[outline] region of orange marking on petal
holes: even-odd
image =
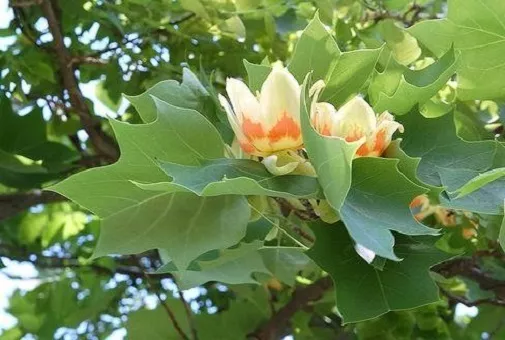
[[[245,135],[249,140],[262,138],[265,137],[265,133],[261,124],[262,123],[255,123],[248,118],[244,117],[243,120],[242,126],[242,130]]]
[[[365,143],[358,148],[358,149],[356,153],[359,156],[365,156],[369,154],[370,153],[370,149],[369,149],[367,144]]]
[[[284,112],[281,118],[268,133],[268,138],[272,143],[276,142],[285,137],[289,137],[296,141],[301,135],[301,130],[299,124],[295,122],[291,116],[288,116],[287,112]]]
[[[410,204],[410,208],[416,208],[416,207],[425,205],[427,198],[425,195],[418,195],[420,196],[415,197]]]
[[[240,146],[244,152],[250,154],[254,153],[256,149],[255,148],[251,143],[245,142],[239,142]]]
[[[328,125],[325,124],[322,129],[321,134],[325,136],[331,136],[331,132],[328,126]]]
[[[375,141],[374,149],[380,156],[382,153],[386,148],[386,132],[385,130],[381,130],[377,133]]]
[[[363,136],[363,134],[360,128],[356,127],[355,126],[351,133],[348,134],[345,138],[346,141],[348,142],[352,142],[360,140]]]

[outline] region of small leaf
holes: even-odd
[[[398,64],[390,54],[385,70],[381,73],[377,71],[372,80],[369,90],[370,97],[375,111],[377,112],[390,111],[398,115],[406,114],[417,104],[423,104],[436,94],[442,88],[455,72],[457,63],[457,57],[452,49],[434,63],[421,70],[412,70],[403,66]]]
[[[274,277],[291,286],[295,285],[296,274],[310,264],[310,258],[305,254],[301,248],[275,247],[264,247],[260,252],[263,258],[266,267]]]
[[[129,314],[126,324],[126,328],[129,338],[133,340],[149,339],[152,340],[174,340],[182,338],[176,330],[171,322],[167,322],[168,315],[162,306],[161,306],[153,310],[141,309]],[[180,301],[174,298],[171,298],[166,301],[162,302],[168,305],[179,325],[185,334],[190,334],[190,329],[184,307]]]
[[[390,50],[391,50],[394,57],[401,65],[407,65],[417,60],[420,56],[422,52],[415,38],[405,30],[397,25],[395,21],[391,19],[387,19],[380,23],[380,29],[386,43]]]
[[[333,66],[329,70],[326,81],[326,86],[321,95],[320,101],[325,101],[333,104],[338,107],[345,103],[352,95],[357,95],[372,73],[382,51],[382,47],[377,49],[366,49],[347,52],[341,54],[338,60],[333,62]]]
[[[265,65],[255,64],[251,63],[244,59],[244,65],[246,69],[248,76],[248,82],[250,90],[254,93],[256,93],[256,91],[260,91],[262,85],[265,81],[271,71],[271,67]]]
[[[297,43],[290,63],[288,66],[289,71],[295,76],[299,83],[303,82],[307,74],[311,72],[315,80],[325,79],[328,71],[328,67],[339,57],[341,53],[336,42],[319,18],[317,13],[304,30]]]
[[[244,25],[241,19],[237,16],[233,16],[220,23],[217,27],[220,32],[224,35],[226,35],[236,39],[245,39],[246,35],[246,30]]]
[[[183,82],[179,83],[174,80],[161,81],[140,95],[131,96],[125,95],[125,96],[137,110],[145,123],[153,122],[157,117],[157,109],[153,97],[179,107],[201,111],[204,105],[202,102],[208,93],[195,75],[189,69],[183,68]]]

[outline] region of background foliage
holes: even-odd
[[[0,264],[4,275],[15,281],[26,279],[18,263],[33,265],[36,288],[16,291],[9,299],[7,311],[17,322],[2,326],[0,339],[101,338],[127,336],[132,339],[272,339],[290,336],[299,339],[502,339],[505,335],[505,256],[500,245],[505,191],[504,76],[505,6],[501,0],[322,0],[306,1],[250,0],[150,0],[11,0],[0,33]],[[284,61],[301,84],[308,72],[327,81],[322,99],[338,106],[357,92],[364,94],[377,112],[389,109],[406,128],[401,142],[392,143],[384,158],[364,158],[343,164],[351,146],[321,139],[301,117],[308,152],[315,165],[326,164],[317,180],[305,176],[273,177],[254,161],[222,158],[223,143],[230,143],[233,135],[216,100],[216,92],[223,92],[226,77],[241,77],[257,90],[269,70],[268,61]],[[320,199],[324,193],[343,221],[331,227],[317,219],[313,212],[292,199]],[[407,208],[412,198],[425,192],[445,209],[423,220],[432,230],[415,221]],[[352,239],[372,248],[380,256],[369,266],[354,252]],[[343,156],[328,163],[324,142]],[[332,182],[333,170],[346,171],[347,182]],[[478,307],[478,316],[471,317],[461,312],[463,305]],[[264,209],[267,195],[275,197],[276,213]],[[78,204],[52,191],[41,191],[50,186]],[[437,232],[440,236],[411,236]],[[222,173],[234,175],[222,182]]]

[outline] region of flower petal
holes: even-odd
[[[375,113],[368,103],[359,96],[356,96],[341,107],[337,113],[337,119],[338,123],[333,126],[332,135],[344,138],[349,142],[356,141],[365,136],[372,134],[376,127],[377,122]]]
[[[397,131],[403,132],[404,130],[403,126],[399,123],[394,121],[394,117],[390,114],[388,112],[384,112],[378,119],[378,124],[377,128],[372,135],[367,143],[370,149],[369,151],[371,155],[376,156],[381,156],[382,154],[391,142],[393,134]]]
[[[277,165],[278,160],[278,156],[276,155],[271,155],[267,157],[265,157],[262,161],[262,162],[267,170],[272,174],[276,176],[280,176],[288,174],[292,172],[298,167],[299,163],[300,162],[293,161],[295,162],[287,162],[286,164],[282,165]]]
[[[218,98],[222,106],[225,110],[231,127],[235,134],[238,142],[241,147],[246,153],[251,154],[256,154],[258,153],[256,149],[243,132],[237,117],[233,111],[227,99],[219,93]]]
[[[270,127],[274,127],[283,117],[286,117],[294,122],[299,126],[300,124],[300,86],[294,77],[287,69],[280,67],[274,67],[262,86],[260,96],[260,100],[261,113],[263,117],[263,121]]]
[[[363,258],[368,264],[372,263],[376,255],[373,251],[365,247],[360,244],[356,244],[355,247],[355,249],[359,256]]]
[[[336,117],[337,113],[333,105],[325,102],[317,103],[312,105],[311,116],[311,122],[315,130],[322,135],[327,136],[331,136],[333,126],[336,122]]]
[[[231,78],[227,78],[226,83],[226,90],[232,104],[234,111],[237,116],[239,123],[242,124],[244,118],[248,118],[251,122],[256,123],[260,122],[262,117],[261,118],[260,106],[258,100],[245,84],[241,81],[237,79]]]

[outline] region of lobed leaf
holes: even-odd
[[[505,52],[505,10],[502,0],[449,0],[447,18],[440,20],[431,20],[423,21],[410,28],[409,32],[413,35],[426,47],[437,56],[441,56],[445,52],[451,49],[452,44],[456,51],[461,53],[461,61],[457,67],[458,81],[458,97],[462,100],[479,100],[499,98],[505,96],[505,87],[502,80],[505,76],[505,65],[502,60]]]
[[[342,224],[328,225],[321,223],[315,223],[311,225],[316,237],[316,243],[307,253],[323,270],[329,273],[335,284],[337,308],[342,316],[344,323],[352,323],[370,319],[391,311],[413,308],[434,302],[439,300],[438,288],[429,275],[429,268],[434,265],[448,258],[448,255],[438,250],[430,243],[423,243],[407,237],[401,238],[396,247],[397,254],[404,259],[400,262],[387,261],[382,270],[369,265],[355,252],[352,240]]]

